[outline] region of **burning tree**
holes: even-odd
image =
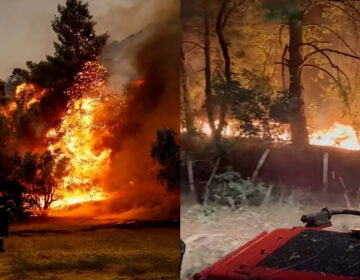
[[[53,153],[48,151],[41,155],[36,154],[26,153],[21,162],[18,172],[18,177],[20,181],[26,188],[26,189],[23,195],[25,207],[32,209],[47,210],[53,202],[61,198],[61,193],[58,192],[58,187],[61,180],[68,172],[68,165],[69,159],[63,156],[59,150],[57,150]]]
[[[27,62],[28,70],[16,68],[7,84],[14,93],[12,97],[2,101],[0,120],[0,140],[2,147],[0,154],[12,162],[16,161],[9,175],[2,180],[15,181],[26,187],[24,197],[27,208],[48,209],[52,203],[63,196],[59,189],[70,185],[63,183],[68,174],[66,167],[70,167],[69,156],[75,156],[65,149],[63,153],[59,150],[66,146],[55,147],[61,140],[63,131],[58,135],[50,132],[56,130],[64,120],[64,115],[73,107],[73,103],[84,96],[98,98],[105,79],[102,71],[98,70],[94,65],[101,65],[97,62],[107,39],[107,34],[96,35],[94,28],[95,24],[88,9],[88,4],[80,0],[67,0],[65,5],[58,5],[59,13],[52,22],[52,26],[58,37],[58,42],[54,42],[55,52],[53,56],[47,56],[45,60],[38,63],[32,62]],[[35,148],[42,151],[47,150],[44,154],[40,155],[33,152]],[[18,150],[25,155],[23,158],[12,154]],[[8,169],[5,160],[0,162],[1,166]],[[80,112],[85,111],[80,108]],[[79,113],[82,117],[84,113]]]
[[[332,110],[331,121],[336,121],[335,114],[341,118],[346,117],[346,123],[353,122],[359,114],[355,102],[357,98],[354,88],[358,87],[359,57],[352,34],[359,28],[359,2],[342,0],[330,1],[301,1],[291,0],[283,1],[269,0],[257,1],[245,0],[199,1],[183,1],[183,24],[182,69],[182,85],[183,91],[182,102],[184,128],[190,129],[192,121],[196,130],[212,136],[236,135],[227,131],[229,126],[236,127],[238,137],[256,137],[273,139],[273,135],[281,135],[277,139],[286,139],[296,145],[305,146],[309,143],[314,143],[313,136],[319,125],[315,115],[322,109],[326,109],[323,104],[334,99],[334,92],[340,100],[336,113]],[[344,112],[343,117],[338,113],[342,108]]]
[[[178,101],[178,84],[173,77],[177,77],[178,71],[177,41],[178,37],[178,23],[169,23],[149,28],[149,34],[144,37],[141,31],[136,45],[131,38],[131,50],[126,50],[126,54],[137,72],[136,78],[133,73],[120,83],[122,88],[118,90],[114,87],[107,87],[108,70],[100,61],[100,54],[107,38],[106,34],[98,36],[94,31],[94,23],[85,3],[79,0],[68,0],[65,5],[58,5],[59,14],[53,22],[53,27],[58,36],[58,40],[55,44],[55,53],[39,63],[29,62],[27,70],[15,69],[13,75],[13,95],[7,103],[0,108],[5,121],[0,120],[0,141],[6,143],[5,152],[10,158],[16,150],[21,156],[16,157],[15,180],[25,187],[23,194],[24,206],[34,209],[51,209],[53,215],[62,214],[69,205],[88,203],[107,199],[136,176],[139,158],[146,154],[143,165],[148,170],[144,176],[154,177],[149,150],[155,130],[159,127],[176,126],[178,119],[178,112],[173,109]],[[162,181],[170,189],[179,189],[179,167],[174,159],[161,157],[164,161]],[[123,49],[111,51],[111,56],[123,56]],[[157,117],[165,112],[170,119],[162,121]],[[132,162],[125,160],[131,152]],[[132,147],[137,148],[137,155],[133,154]],[[116,70],[110,68],[114,78]],[[164,73],[172,79],[164,79]],[[179,155],[179,145],[175,154]],[[165,190],[158,186],[162,194]],[[139,145],[143,145],[143,149],[138,149]]]
[[[315,1],[311,0],[305,1],[290,0],[284,1],[270,0],[264,2],[265,9],[268,9],[268,17],[281,22],[280,35],[280,42],[282,42],[282,29],[286,27],[289,33],[288,38],[289,42],[285,44],[280,64],[283,66],[282,73],[283,79],[285,79],[284,67],[288,68],[289,72],[289,99],[290,127],[292,143],[298,145],[303,146],[309,144],[309,138],[305,110],[304,97],[302,81],[302,73],[304,68],[313,68],[326,74],[338,87],[346,105],[349,107],[348,98],[348,92],[351,88],[350,79],[343,69],[336,63],[332,55],[337,55],[354,59],[360,60],[360,58],[341,35],[332,28],[321,23],[317,23],[308,16],[314,9],[324,9],[329,8],[339,11],[345,16],[355,21],[359,21],[360,10],[355,1],[340,0],[328,1]],[[309,28],[312,29],[316,28],[321,30],[324,34],[328,33],[335,37],[344,45],[347,50],[343,51],[340,49],[329,47],[330,42],[321,38],[308,41],[304,41],[303,31]],[[319,61],[319,56],[326,61]],[[306,54],[303,50],[307,50]]]
[[[157,131],[157,140],[152,144],[151,151],[151,157],[155,160],[160,164],[161,168],[158,173],[158,179],[161,184],[167,187],[167,190],[170,191],[178,190],[180,186],[180,148],[177,142],[176,138],[176,134],[174,130],[170,128],[165,128]]]
[[[204,79],[205,89],[204,87],[205,97],[204,105],[207,114],[209,125],[212,135],[215,135],[216,129],[214,111],[214,103],[211,82],[211,56],[210,52],[211,46],[211,32],[209,11],[208,2],[200,0],[198,1],[181,1],[181,5],[182,17],[184,20],[181,53],[181,69],[183,102],[187,127],[191,129],[192,126],[191,105],[187,100],[189,96],[189,90],[188,86],[189,80],[189,75],[187,69],[187,57],[189,53],[195,49],[200,48],[204,57]],[[188,30],[195,31],[201,42],[195,42],[197,41],[187,39],[185,35]]]
[[[230,47],[231,45],[228,33],[230,28],[235,20],[241,21],[244,15],[254,3],[254,1],[239,1],[235,0],[213,1],[181,1],[184,8],[183,17],[185,19],[183,28],[182,67],[182,72],[183,104],[185,120],[185,124],[189,127],[191,108],[187,101],[191,95],[191,88],[189,88],[189,80],[196,84],[199,82],[191,78],[186,68],[194,71],[185,58],[200,49],[200,53],[204,56],[203,68],[195,73],[204,71],[204,102],[203,106],[206,111],[209,130],[209,133],[218,141],[221,137],[228,124],[227,119],[230,115],[238,119],[242,124],[242,128],[247,131],[254,130],[252,123],[253,120],[265,117],[268,110],[264,109],[269,102],[269,90],[264,91],[265,85],[260,89],[258,85],[251,88],[247,87],[240,82],[239,76],[251,76],[250,70],[245,73],[236,73],[233,60],[234,56],[231,52]],[[252,74],[252,80],[259,79],[259,84],[267,80],[257,75]]]
[[[55,54],[47,56],[45,60],[38,62],[27,62],[27,66],[28,70],[20,69],[15,69],[12,77],[17,80],[16,85],[25,82],[36,85],[37,87],[42,88],[46,91],[43,97],[26,112],[17,118],[19,135],[30,143],[39,141],[44,138],[47,130],[58,125],[69,101],[69,95],[65,92],[74,82],[75,75],[80,72],[84,64],[90,61],[96,61],[100,55],[108,37],[108,34],[97,35],[94,28],[95,24],[88,8],[88,4],[80,0],[67,0],[65,5],[58,5],[58,13],[52,23],[52,26],[57,35],[58,41],[54,42]],[[38,125],[40,120],[43,125]]]
[[[81,0],[67,0],[65,6],[58,4],[58,9],[59,15],[56,16],[52,23],[53,30],[57,33],[58,42],[54,42],[55,52],[53,56],[47,56],[45,61],[41,61],[40,63],[28,62],[27,65],[30,71],[30,81],[35,83],[45,88],[54,89],[58,91],[62,91],[71,86],[75,75],[79,72],[84,63],[95,60],[99,57],[108,37],[108,34],[96,35],[94,27],[95,23],[93,20],[88,8],[88,3],[85,3]]]

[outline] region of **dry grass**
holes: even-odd
[[[0,279],[9,280],[21,279],[42,280],[62,280],[66,279],[77,280],[97,280],[154,279],[179,279],[179,230],[174,228],[130,230],[108,229],[89,231],[79,231],[79,226],[74,224],[75,232],[59,234],[54,233],[46,234],[33,234],[27,237],[13,236],[5,240],[6,253],[0,255]],[[13,229],[24,229],[24,224],[13,225]],[[34,223],[33,228],[41,228]],[[68,223],[66,230],[72,229]],[[52,225],[52,229],[56,229],[56,226]],[[30,225],[25,226],[29,229]]]

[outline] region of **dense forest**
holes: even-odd
[[[289,145],[298,150],[298,154],[308,150],[309,144],[355,150],[359,150],[358,134],[359,128],[359,94],[360,46],[356,35],[359,31],[360,16],[360,2],[344,0],[308,0],[304,1],[290,0],[238,0],[200,1],[182,1],[181,88],[181,127],[183,143],[183,166],[190,189],[194,189],[194,184],[205,192],[205,201],[211,184],[216,184],[228,175],[237,181],[246,174],[257,176],[256,162],[260,168],[268,155],[269,146]],[[237,162],[248,160],[247,166],[252,171],[226,169],[236,156],[240,157]],[[248,149],[248,145],[254,146],[255,142],[266,147]],[[249,153],[239,156],[245,148]]]
[[[232,1],[212,1],[211,5],[198,1],[183,1],[182,14],[182,128],[189,133],[200,130],[202,121],[206,122],[213,137],[226,133],[226,126],[234,126],[243,135],[259,135],[266,137],[274,133],[273,126],[288,124],[290,128],[291,142],[297,145],[305,145],[309,143],[309,134],[343,118],[347,124],[355,125],[358,121],[357,103],[358,99],[359,44],[353,34],[359,31],[359,4],[355,1]]]

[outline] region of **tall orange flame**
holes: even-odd
[[[106,195],[99,184],[101,180],[101,175],[110,167],[110,158],[111,150],[105,149],[95,152],[93,148],[95,142],[93,116],[99,101],[94,98],[84,97],[74,103],[72,108],[69,110],[64,118],[60,127],[57,131],[53,129],[48,132],[49,140],[55,136],[61,135],[60,139],[49,147],[50,151],[60,149],[66,157],[70,159],[69,173],[62,180],[58,189],[61,199],[56,201],[51,206],[57,208],[86,201],[99,200],[105,199]]]
[[[72,100],[68,109],[62,120],[60,127],[55,129],[48,130],[47,136],[50,143],[49,150],[54,151],[58,149],[62,151],[63,156],[67,157],[70,161],[67,175],[62,178],[57,190],[60,199],[56,201],[52,204],[51,208],[59,208],[73,204],[87,201],[102,200],[106,198],[107,194],[103,192],[101,184],[102,175],[109,169],[111,150],[106,148],[95,149],[97,138],[107,133],[106,127],[99,128],[95,123],[94,118],[95,113],[104,101],[103,94],[105,83],[105,78],[106,71],[103,66],[96,62],[89,62],[84,66],[84,70],[77,75],[74,85],[67,92]]]

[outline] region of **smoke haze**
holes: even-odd
[[[62,211],[61,215],[103,216],[116,215],[121,218],[163,219],[179,216],[179,193],[168,193],[156,180],[158,168],[150,156],[151,143],[156,139],[156,130],[169,126],[179,132],[179,49],[180,43],[179,0],[111,0],[101,1],[89,0],[89,8],[97,23],[95,31],[99,34],[106,32],[110,35],[108,43],[103,52],[102,59],[109,72],[109,78],[106,91],[125,101],[126,105],[120,110],[114,110],[115,106],[110,102],[101,105],[94,116],[95,123],[110,123],[107,133],[94,132],[95,142],[92,148],[100,153],[104,150],[111,150],[111,164],[109,170],[99,176],[102,180],[99,184],[109,196],[109,200],[70,206],[71,211]],[[3,50],[0,54],[1,66],[0,79],[8,77],[14,67],[24,67],[26,61],[31,60],[37,62],[46,58],[46,54],[53,54],[53,43],[56,39],[56,35],[51,28],[51,21],[57,12],[57,3],[64,4],[65,0],[58,1],[38,0],[5,2],[0,0],[2,7],[0,14],[0,35],[5,36],[8,32],[7,40],[3,40]],[[139,78],[144,82],[139,85],[134,85]]]
[[[1,63],[0,72],[0,79],[5,79],[11,75],[12,70],[16,67],[25,67],[25,63],[30,60],[36,62],[45,58],[46,54],[53,54],[53,41],[56,40],[56,34],[52,31],[51,22],[54,16],[57,12],[57,4],[65,4],[66,0],[14,0],[10,1],[6,0],[0,0],[0,30],[1,46],[0,59]],[[155,10],[160,11],[176,1],[146,0],[88,0],[90,12],[94,15],[94,20],[98,22],[96,29],[98,33],[108,32],[110,35],[110,41],[115,40],[122,40],[131,34],[140,30],[154,20]]]

